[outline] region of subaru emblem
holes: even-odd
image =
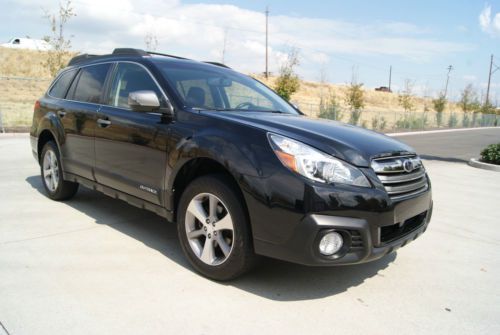
[[[410,172],[414,170],[414,166],[413,161],[408,159],[403,162],[403,165],[404,171],[409,173]]]

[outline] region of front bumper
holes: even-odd
[[[432,215],[432,198],[430,190],[416,197],[402,201],[394,205],[391,210],[380,213],[373,213],[362,211],[350,211],[346,213],[338,213],[334,215],[312,214],[305,215],[295,226],[294,230],[287,239],[278,243],[274,243],[254,238],[254,246],[257,253],[263,255],[305,265],[322,266],[356,264],[376,260],[394,251],[419,237],[427,228]],[[344,238],[344,246],[338,253],[331,256],[320,255],[318,248],[319,241],[323,234],[332,230],[339,231]]]

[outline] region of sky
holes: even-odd
[[[153,0],[134,1],[128,0],[75,0],[71,3],[77,15],[67,23],[65,33],[71,37],[73,50],[85,53],[109,53],[116,47],[129,47],[146,48],[146,37],[151,36],[158,40],[156,51],[200,60],[223,61],[236,70],[245,73],[262,73],[265,68],[265,8],[269,7],[269,57],[270,71],[276,74],[291,48],[299,49],[300,66],[296,69],[302,79],[316,81],[323,78],[332,83],[345,84],[354,79],[369,88],[388,85],[390,65],[392,68],[392,90],[402,90],[406,79],[411,81],[414,93],[420,95],[435,96],[444,89],[449,65],[453,66],[450,76],[448,92],[451,99],[458,99],[461,90],[468,84],[473,84],[480,97],[485,93],[491,53],[496,55],[496,64],[500,67],[500,0],[487,2],[478,0],[432,1],[353,0],[347,1],[291,1]],[[0,12],[0,41],[7,41],[13,37],[41,38],[50,33],[49,26],[43,16],[44,11],[57,12],[59,1],[49,0],[0,0],[0,7],[6,9]],[[500,70],[493,74],[490,95],[493,102],[500,100]]]

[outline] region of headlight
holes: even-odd
[[[268,136],[271,146],[277,156],[283,164],[291,170],[305,177],[315,181],[326,183],[340,183],[364,187],[370,187],[370,183],[360,170],[353,166],[302,143],[292,139],[283,136],[270,133]]]

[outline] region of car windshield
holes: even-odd
[[[222,111],[251,111],[280,113],[299,114],[296,110],[274,92],[258,81],[254,79],[226,68],[190,62],[167,62],[157,61],[156,64],[185,106],[192,108]]]

